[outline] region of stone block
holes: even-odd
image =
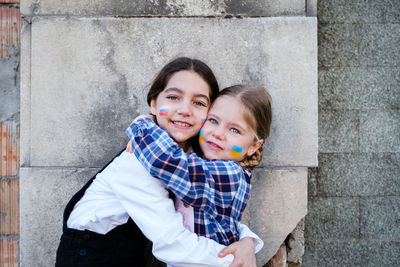
[[[360,54],[360,61],[362,65],[367,66],[381,66],[400,67],[400,29],[399,24],[363,24],[361,27]]]
[[[359,110],[327,110],[323,109],[319,111],[319,118],[318,122],[319,126],[319,153],[340,152],[357,152],[359,149]]]
[[[225,0],[190,1],[176,0],[160,1],[162,0],[150,1],[131,1],[127,0],[117,1],[93,1],[87,0],[81,1],[43,0],[39,1],[35,0],[28,0],[21,3],[22,13],[27,16],[38,15],[56,15],[111,16],[239,16],[300,16],[305,14],[305,8],[304,1],[298,0],[287,1],[273,0],[262,1],[250,0],[241,1]]]
[[[360,149],[365,152],[400,152],[400,109],[386,109],[384,110],[371,110],[360,113]]]
[[[399,23],[400,21],[400,2],[397,0],[385,0],[379,1],[369,0],[369,6],[370,10],[374,10],[374,13],[378,19],[379,22],[386,23]],[[372,22],[374,21],[369,21]]]
[[[378,266],[400,266],[400,241],[370,240],[360,241],[361,245],[361,260],[362,264],[359,266],[371,266],[369,267]]]
[[[327,68],[320,68],[318,73],[319,79],[319,109],[395,109],[400,107],[400,69],[391,67],[329,67]]]
[[[382,13],[382,7],[385,7],[388,1],[379,1],[383,4],[374,4],[378,1],[371,0],[354,0],[350,1],[342,0],[319,0],[318,3],[318,9],[319,21],[325,23],[381,23],[385,21],[384,11]],[[386,7],[386,11],[388,8]]]
[[[317,105],[316,18],[261,18],[229,19],[163,18],[101,18],[43,18],[36,18],[32,23],[31,84],[23,87],[23,102],[30,93],[31,101],[22,107],[25,121],[30,128],[23,128],[22,138],[31,138],[24,160],[30,159],[30,166],[101,166],[126,144],[124,130],[138,113],[149,112],[145,99],[145,91],[157,71],[172,58],[183,55],[199,58],[208,63],[215,72],[222,88],[237,83],[259,84],[265,86],[273,97],[273,118],[271,136],[266,144],[264,165],[293,166],[317,166]]]
[[[310,198],[308,204],[308,213],[306,217],[306,222],[305,233],[306,238],[311,238],[312,240],[358,238],[359,234],[359,202],[358,198],[338,198]]]
[[[318,260],[316,266],[344,266],[348,267],[353,266],[366,266],[361,263],[363,262],[362,255],[363,257],[361,245],[358,241],[354,240],[350,241],[343,240],[323,240],[317,244],[317,250]]]
[[[79,169],[43,168],[21,168],[20,173],[20,216],[21,220],[20,237],[20,262],[21,266],[54,266],[55,260],[56,252],[62,232],[62,223],[63,211],[68,201],[83,185],[88,180],[96,173],[97,169]]]
[[[362,73],[358,67],[325,67],[319,69],[318,74],[319,84],[318,88],[319,94],[319,110],[326,109],[351,109],[360,108],[360,103],[359,99],[360,95],[362,78],[363,78]]]
[[[317,196],[318,191],[317,190],[317,180],[318,168],[308,168],[308,196],[310,197]]]
[[[21,133],[20,144],[20,166],[30,166],[30,139],[31,141],[30,131],[31,93],[30,95],[31,89],[31,24],[24,21],[21,32],[21,56],[20,63],[21,61],[20,95],[20,120],[21,124],[20,129]]]
[[[286,0],[281,1],[279,0],[269,0],[265,1],[251,0],[238,1],[234,0],[228,0],[224,1],[226,6],[225,11],[228,14],[240,15],[249,16],[266,16],[264,17],[273,16],[304,16],[306,12],[305,7],[304,1],[298,0],[294,0],[290,1]]]
[[[361,90],[358,97],[357,96],[359,104],[362,109],[400,109],[400,67],[370,67],[366,68],[358,68],[360,78]]]
[[[309,267],[312,266],[317,266],[316,244],[317,242],[310,239],[312,238],[306,235],[305,236],[305,249],[304,254],[302,258],[302,262],[301,266]]]
[[[306,0],[306,12],[307,16],[311,16],[316,17],[317,15],[317,0]]]
[[[252,188],[251,199],[248,206],[249,227],[261,237],[265,244],[263,248],[257,255],[257,266],[261,266],[267,262],[276,252],[289,234],[293,231],[300,220],[304,217],[307,212],[307,168],[296,168],[294,169],[276,169],[272,170],[262,169],[255,169],[252,181]]]
[[[321,153],[319,156],[320,167],[319,165],[317,178],[318,184],[318,196],[367,196],[390,195],[396,195],[400,194],[400,154],[396,153],[348,154],[325,154]]]
[[[391,239],[398,240],[400,237],[400,196],[387,196],[385,197],[361,198],[360,204],[361,214],[361,222],[360,233],[362,238],[369,239]]]
[[[359,54],[360,36],[360,24],[318,24],[318,59],[320,67],[341,66],[358,66],[360,58]]]

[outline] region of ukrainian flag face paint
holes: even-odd
[[[169,108],[167,107],[161,107],[159,111],[159,116],[168,116],[168,114]]]
[[[237,161],[241,161],[247,156],[251,155],[259,148],[259,142],[255,140],[254,131],[248,123],[244,115],[243,111],[245,108],[238,98],[228,96],[221,96],[216,99],[210,110],[206,121],[200,132],[199,137],[200,146],[206,159],[220,159]]]
[[[201,129],[199,133],[199,143],[202,143],[204,140],[204,136],[203,138],[204,131]]]
[[[242,147],[235,145],[233,145],[231,150],[230,155],[238,158],[241,157],[242,153]]]

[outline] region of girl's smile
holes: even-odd
[[[218,152],[219,151],[223,150],[223,148],[214,142],[210,141],[206,141],[208,147],[212,150],[214,150]]]
[[[187,140],[197,135],[202,125],[202,119],[206,117],[210,103],[209,93],[210,95],[210,89],[208,85],[200,75],[192,71],[185,70],[174,73],[170,78],[164,89],[155,100],[151,100],[151,113],[156,115],[159,126],[165,129],[170,135],[181,147],[185,147]]]

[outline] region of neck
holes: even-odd
[[[185,153],[188,149],[188,142],[186,141],[184,142],[182,142],[178,143],[179,147],[183,149],[184,152],[185,150]]]

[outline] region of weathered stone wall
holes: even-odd
[[[318,3],[319,93],[319,169],[313,169],[309,178],[309,212],[306,218],[306,252],[303,260],[304,266],[400,266],[400,75],[400,0],[377,1],[351,0],[320,0]]]
[[[32,0],[23,2],[21,9],[26,21],[22,34],[21,95],[21,266],[50,266],[54,264],[55,252],[61,232],[62,211],[67,201],[81,185],[127,143],[124,130],[136,115],[149,110],[144,100],[146,91],[157,71],[172,58],[183,55],[202,59],[214,70],[221,87],[239,83],[259,84],[266,87],[272,96],[274,117],[271,136],[267,143],[263,163],[254,173],[252,198],[244,220],[264,239],[266,245],[257,256],[258,265],[262,266],[272,256],[307,212],[307,167],[317,166],[317,27],[315,13],[316,1],[150,1],[102,1],[68,1]],[[43,228],[44,221],[48,227]]]

